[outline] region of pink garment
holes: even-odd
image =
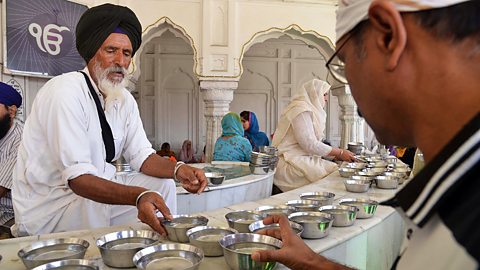
[[[194,157],[194,151],[192,146],[192,142],[189,140],[185,140],[183,143],[179,158],[179,160],[184,162],[187,163],[192,163],[196,162],[195,158]]]

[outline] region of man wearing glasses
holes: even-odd
[[[395,207],[405,217],[407,229],[413,231],[406,249],[393,264],[393,269],[479,269],[480,263],[480,181],[480,75],[480,0],[341,0],[337,13],[337,51],[327,63],[329,70],[336,79],[350,86],[353,95],[363,115],[381,143],[387,144],[417,146],[423,151],[427,165],[414,179],[391,200],[384,203]],[[280,250],[255,252],[251,257],[260,261],[278,261],[293,269],[350,269],[330,261],[311,250],[292,232],[285,217],[276,216],[265,219],[265,223],[280,222],[281,230],[266,232],[282,239],[285,246]]]

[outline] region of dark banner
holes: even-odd
[[[5,0],[6,4],[6,67],[13,73],[30,74],[40,76],[53,76],[72,71],[83,69],[85,62],[77,52],[75,44],[75,33],[76,25],[81,15],[87,10],[87,6],[63,0]]]

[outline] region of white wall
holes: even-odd
[[[336,0],[185,0],[120,0],[116,1],[72,0],[75,2],[92,6],[108,2],[128,6],[136,13],[143,26],[144,37],[155,38],[155,31],[161,26],[167,24],[183,34],[193,51],[193,57],[192,74],[199,80],[229,80],[236,81],[240,80],[243,69],[241,65],[243,56],[250,47],[269,38],[272,33],[277,35],[293,31],[302,39],[309,44],[317,44],[316,49],[320,51],[322,55],[330,55],[333,51]],[[28,116],[31,104],[38,90],[48,79],[40,78],[7,75],[2,72],[1,80],[6,81],[13,77],[18,83],[24,92],[25,98],[25,112]],[[139,78],[142,64],[138,61],[144,46],[135,57],[136,71],[134,82]],[[197,129],[204,130],[203,118],[198,124]],[[265,128],[272,130],[275,126],[274,121]],[[197,136],[201,142],[203,135],[203,130]],[[280,112],[277,107],[274,111],[276,118]],[[279,100],[280,108],[287,100]],[[0,54],[3,54],[3,41],[1,47]],[[332,122],[339,122],[336,117]],[[146,39],[144,44],[149,43]]]

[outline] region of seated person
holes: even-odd
[[[223,117],[221,122],[222,126],[222,135],[217,140],[215,144],[214,150],[213,161],[238,161],[249,162],[252,150],[252,147],[250,143],[247,139],[243,137],[244,131],[241,122],[240,117],[237,113],[231,112]]]
[[[16,162],[18,147],[20,145],[23,128],[23,125],[14,121],[17,110],[21,105],[22,101],[21,95],[11,86],[4,83],[0,82],[0,224],[8,227],[13,224],[14,214],[11,196],[12,181],[13,175],[13,170]]]
[[[187,163],[197,163],[197,161],[195,157],[194,156],[194,151],[192,146],[192,142],[189,140],[185,140],[183,143],[179,158],[179,160],[184,162]]]
[[[270,144],[268,138],[264,132],[259,131],[259,126],[257,118],[254,112],[246,111],[242,111],[240,115],[243,128],[244,128],[244,135],[250,142],[252,146],[253,151],[259,151],[260,146],[269,146]]]
[[[174,152],[170,150],[170,144],[167,142],[166,142],[161,145],[161,149],[156,152],[157,155],[168,158],[173,161],[175,162],[177,161],[175,157],[175,153]]]
[[[322,142],[324,138],[324,132],[326,121],[326,113],[324,109],[326,104],[330,85],[323,81],[315,79],[304,84],[296,93],[282,115],[277,126],[273,140],[272,145],[278,148],[279,160],[274,178],[274,184],[283,192],[291,190],[319,180],[323,178],[337,169],[337,165],[321,157],[332,156],[341,161],[354,161],[354,155],[350,151],[329,146]]]

